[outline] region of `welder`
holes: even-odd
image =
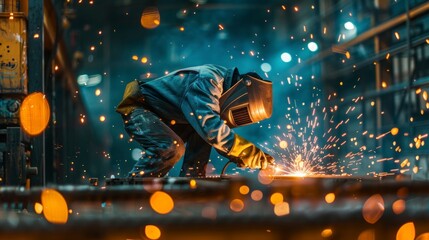
[[[206,173],[205,169],[213,146],[221,155],[226,157],[239,166],[254,169],[265,169],[268,165],[273,163],[274,159],[255,145],[234,132],[232,128],[257,122],[270,117],[272,112],[272,83],[261,78],[257,73],[251,72],[244,74],[240,74],[237,68],[228,68],[216,65],[208,64],[174,71],[162,77],[147,81],[141,80],[134,80],[127,84],[125,90],[122,101],[117,105],[116,111],[122,115],[126,132],[142,146],[142,156],[137,162],[129,173],[129,177],[164,177],[174,165],[184,156],[180,176],[199,177],[204,177]]]

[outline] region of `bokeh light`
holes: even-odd
[[[197,183],[195,179],[191,179],[189,184],[191,189],[195,189],[197,187]]]
[[[258,181],[263,184],[266,185],[270,184],[274,180],[275,170],[274,168],[266,168],[266,169],[259,171],[258,176]]]
[[[29,95],[24,99],[22,104],[20,108],[20,122],[22,127],[25,132],[31,136],[37,135],[43,132],[47,126],[49,122],[50,116],[50,107],[45,95],[39,92],[36,92]]]
[[[151,7],[146,7],[143,11],[141,18],[141,24],[144,28],[148,29],[152,29],[158,27],[160,24],[160,14],[158,8],[154,6],[149,6]]]
[[[167,214],[171,212],[173,210],[174,206],[174,202],[170,195],[164,192],[160,191],[155,191],[157,192],[153,193],[150,199],[150,205],[154,211],[160,214]]]
[[[286,52],[285,52],[281,54],[281,59],[282,61],[287,63],[290,62],[291,62],[292,58],[291,54],[290,54]]]
[[[350,21],[346,21],[348,22],[344,23],[344,28],[348,30],[354,30],[355,29],[355,25]]]
[[[323,238],[327,238],[331,237],[333,233],[332,229],[328,228],[329,229],[324,229],[321,233],[321,235]]]
[[[391,134],[394,136],[398,134],[399,133],[399,129],[395,127],[391,129]]]
[[[278,193],[273,193],[270,198],[270,202],[274,205],[277,205],[275,204],[279,203],[283,202],[283,195],[284,194],[280,193],[276,192]]]
[[[44,189],[42,192],[41,196],[41,200],[43,207],[43,213],[46,220],[51,223],[59,224],[63,224],[67,222],[68,220],[68,210],[67,203],[63,196],[57,191],[53,189]]]
[[[146,225],[144,229],[145,235],[148,238],[152,240],[156,240],[160,238],[161,236],[161,231],[157,226],[153,225]]]
[[[401,226],[397,232],[396,236],[396,240],[414,240],[415,236],[415,227],[413,222],[407,222]]]
[[[230,209],[235,212],[241,212],[244,208],[244,202],[240,199],[233,199],[230,203]]]
[[[262,191],[258,190],[254,190],[253,192],[252,190],[251,196],[252,200],[256,201],[260,201],[263,197],[263,195]]]
[[[329,193],[325,195],[325,201],[330,204],[331,202],[332,204],[335,200],[335,194],[333,193]]]
[[[392,204],[392,209],[394,213],[398,215],[399,214],[403,213],[405,211],[406,207],[405,201],[401,199],[397,200]]]
[[[279,142],[279,147],[283,149],[285,149],[289,146],[288,145],[287,141],[282,140],[282,141]]]
[[[363,216],[365,220],[369,223],[373,224],[377,222],[382,216],[384,212],[385,209],[384,204],[384,200],[380,194],[375,194],[366,200],[366,201],[363,206],[362,211]]]
[[[240,185],[239,192],[243,195],[244,195],[248,194],[250,190],[248,186],[244,185],[242,185],[241,187]]]
[[[261,66],[261,70],[268,73],[269,72],[273,69],[272,68],[270,64],[268,63],[262,63]]]
[[[426,233],[421,234],[414,240],[429,240],[429,234],[427,231]]]
[[[318,50],[318,45],[314,42],[309,42],[307,46],[310,51],[314,52]]]
[[[41,203],[37,202],[34,204],[34,210],[37,214],[41,214],[43,210],[43,205]]]
[[[289,214],[290,212],[290,208],[288,203],[286,202],[280,202],[274,205],[274,214],[277,216],[284,216]]]

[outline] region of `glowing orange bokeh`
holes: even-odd
[[[429,233],[427,232],[422,234],[421,234],[415,239],[418,240],[429,240]]]
[[[248,186],[244,185],[242,185],[241,187],[240,185],[239,192],[243,195],[244,195],[248,194],[250,190]]]
[[[144,10],[141,17],[141,24],[144,28],[151,29],[158,27],[160,24],[160,15],[159,11],[157,7],[148,7],[144,9]]]
[[[37,202],[34,204],[34,209],[37,214],[41,214],[43,210],[43,205],[41,203]]]
[[[274,205],[278,204],[279,203],[283,202],[283,194],[278,192],[274,193],[273,193],[270,198],[270,202]]]
[[[324,229],[321,233],[321,235],[323,238],[327,238],[331,237],[333,233],[332,229],[328,228],[329,229]]]
[[[43,189],[41,196],[41,200],[43,207],[43,212],[44,216],[48,222],[54,223],[57,224],[64,224],[67,222],[68,218],[68,210],[67,203],[63,196],[57,191],[53,189],[45,189],[44,191]]]
[[[146,225],[144,230],[147,237],[148,238],[152,240],[155,240],[160,238],[161,236],[161,231],[157,226],[153,225]]]
[[[197,183],[195,179],[191,179],[189,185],[190,183],[190,188],[193,189],[195,189],[197,187]]]
[[[160,214],[167,214],[173,210],[174,206],[174,202],[172,198],[166,193],[161,191],[157,191],[151,196],[150,201],[150,205],[154,211]]]
[[[395,127],[391,129],[391,134],[394,136],[398,134],[399,133],[399,129]]]
[[[48,124],[50,117],[50,107],[45,95],[41,93],[37,92],[29,95],[24,99],[22,104],[20,108],[20,122],[22,127],[25,132],[31,136],[37,135],[44,131]]]
[[[325,200],[328,204],[329,202],[329,204],[334,202],[335,200],[335,194],[333,193],[328,193],[327,195],[326,193]]]
[[[399,229],[396,236],[396,240],[414,240],[415,236],[415,227],[413,222],[409,222],[404,224],[399,228]]]

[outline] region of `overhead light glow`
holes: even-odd
[[[313,52],[317,51],[318,49],[318,45],[314,42],[309,42],[308,45],[308,49]]]
[[[281,54],[281,58],[283,62],[290,62],[292,59],[292,57],[289,53],[285,52]]]
[[[90,75],[90,76],[86,74],[81,74],[83,75],[79,75],[77,79],[78,85],[83,86],[89,87],[97,85],[102,81],[102,77],[100,74]]]
[[[260,65],[262,66],[261,67],[262,71],[266,72],[270,72],[272,68],[270,64],[268,63],[264,63]]]
[[[355,25],[351,22],[349,21],[345,23],[344,24],[344,28],[348,30],[354,30],[355,29]]]

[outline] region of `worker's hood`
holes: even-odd
[[[220,107],[222,120],[225,120],[230,127],[234,127],[246,125],[260,121],[271,117],[272,111],[272,82],[258,78],[258,74],[248,74],[240,75],[239,81],[235,83],[224,93],[223,93],[220,99]]]

